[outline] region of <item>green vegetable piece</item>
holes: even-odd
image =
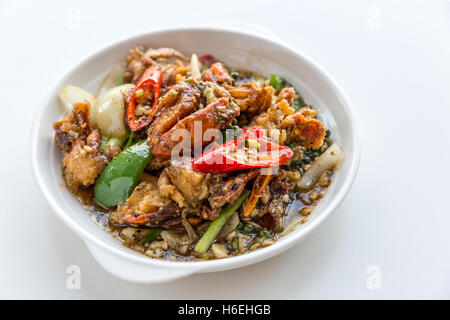
[[[297,147],[298,146],[295,142],[291,141],[286,145],[290,148],[293,149]]]
[[[164,230],[165,229],[159,228],[153,228],[148,231],[140,241],[139,243],[142,245],[144,245],[155,238],[160,234],[160,232]]]
[[[116,146],[120,148],[121,148],[125,142],[128,138],[128,134],[126,134],[124,135],[110,138],[107,143],[105,147]]]
[[[202,65],[201,72],[202,73],[211,67],[209,66],[211,65],[209,65],[205,63],[205,64]]]
[[[236,81],[239,77],[239,74],[236,72],[232,72],[230,75],[230,76],[232,79],[232,85],[235,85]]]
[[[253,232],[254,228],[252,224],[245,224],[243,230],[243,232],[248,234]]]
[[[124,150],[128,148],[131,144],[135,136],[135,131],[132,131],[129,136],[128,139],[128,140],[125,146],[124,145]]]
[[[304,164],[308,164],[312,161],[310,157],[308,156],[304,156],[302,160]]]
[[[137,98],[141,97],[144,93],[145,92],[141,89],[137,90],[135,92],[135,97]]]
[[[118,80],[117,85],[118,86],[125,84],[124,83],[124,77],[123,76]]]
[[[239,241],[237,238],[233,240],[232,243],[232,247],[234,250],[238,250],[239,248]]]
[[[108,139],[107,137],[103,136],[99,147],[99,151],[103,151],[106,148],[112,146],[116,146],[120,148],[121,148],[123,144],[124,144],[128,137],[128,134],[125,134],[125,135],[114,137]]]
[[[99,150],[100,152],[104,150],[103,149],[106,147],[108,140],[108,138],[106,136],[102,136],[101,139],[99,147]]]
[[[268,231],[265,227],[264,229],[260,231],[258,235],[261,237],[268,238],[270,235],[270,231]]]
[[[218,218],[213,221],[209,226],[207,230],[200,239],[197,243],[194,249],[195,253],[203,254],[207,251],[212,243],[216,238],[218,234],[222,228],[230,218],[233,214],[242,204],[248,197],[251,191],[248,190],[244,190],[241,195],[232,206],[227,208],[222,211]]]
[[[254,139],[244,139],[242,143],[245,147],[250,148],[258,149],[259,151],[260,146],[259,142],[258,142]]]
[[[108,164],[96,182],[94,187],[95,199],[100,206],[107,207],[112,207],[124,201],[130,196],[137,184],[140,176],[147,165],[154,156],[150,152],[145,140],[143,140],[123,151],[112,161]]]
[[[281,89],[287,86],[287,83],[285,79],[277,75],[273,74],[270,77],[270,84],[276,91],[278,94],[281,90]]]

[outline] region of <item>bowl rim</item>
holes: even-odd
[[[62,221],[73,231],[85,241],[90,241],[101,248],[122,258],[133,262],[150,266],[167,267],[179,269],[194,268],[199,271],[203,270],[220,268],[222,270],[245,265],[264,260],[284,251],[297,243],[317,227],[334,212],[348,194],[355,179],[359,167],[361,150],[358,134],[357,122],[354,110],[347,96],[342,89],[331,76],[314,61],[288,44],[268,37],[249,32],[236,30],[221,26],[187,26],[185,27],[175,27],[157,28],[133,34],[113,41],[76,62],[60,77],[56,81],[42,100],[35,112],[30,132],[31,138],[31,148],[30,157],[33,176],[41,193]],[[82,227],[65,212],[64,206],[59,204],[44,182],[43,175],[39,169],[37,151],[39,143],[38,134],[44,112],[65,78],[84,64],[105,54],[110,50],[132,40],[137,40],[142,37],[158,34],[164,35],[168,33],[181,32],[187,33],[204,31],[211,32],[226,33],[232,36],[243,36],[256,38],[256,40],[265,42],[269,45],[278,47],[284,51],[288,51],[298,59],[310,65],[320,77],[324,79],[341,98],[343,107],[351,124],[353,151],[353,158],[348,171],[345,175],[341,176],[342,184],[334,197],[329,199],[321,209],[321,215],[306,224],[299,233],[292,232],[290,238],[285,241],[277,241],[269,246],[243,255],[220,259],[201,261],[171,261],[138,256],[113,246]],[[113,236],[110,241],[114,241]]]

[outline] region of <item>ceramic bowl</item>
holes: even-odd
[[[331,77],[313,61],[284,43],[267,35],[259,35],[252,33],[217,27],[198,27],[169,29],[144,33],[118,41],[87,57],[57,82],[40,106],[34,119],[31,135],[31,163],[36,182],[50,205],[67,226],[82,238],[95,258],[102,267],[116,276],[126,280],[142,283],[158,283],[177,279],[196,273],[212,272],[232,269],[250,265],[277,255],[295,245],[327,218],[343,200],[352,185],[358,168],[360,149],[358,141],[355,117],[350,103],[343,92]],[[271,246],[240,256],[209,261],[181,262],[152,259],[137,253],[123,246],[108,233],[101,229],[82,208],[77,198],[66,189],[61,174],[61,159],[60,152],[55,145],[52,124],[66,116],[57,101],[58,92],[66,84],[78,86],[95,93],[102,79],[114,63],[124,60],[130,48],[135,45],[143,45],[147,47],[172,47],[188,55],[194,52],[200,55],[210,53],[228,66],[254,71],[266,76],[274,73],[283,76],[300,92],[307,102],[318,108],[320,118],[332,132],[334,140],[342,146],[345,153],[345,157],[336,173],[334,180],[307,223],[301,225]]]

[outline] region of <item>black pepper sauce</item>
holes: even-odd
[[[326,193],[329,185],[330,184],[321,186],[317,183],[308,189],[300,191],[294,192],[294,200],[291,200],[286,209],[284,218],[283,222],[284,230],[282,235],[289,233],[299,224],[303,224],[307,222],[309,218],[310,214],[306,214],[306,210],[304,212],[303,209],[313,209],[315,208]],[[334,173],[334,169],[325,172],[328,176],[329,181],[331,182],[333,178]],[[318,196],[314,199],[311,198],[313,192],[315,192]]]

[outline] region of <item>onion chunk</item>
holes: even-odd
[[[333,168],[343,159],[344,153],[341,147],[337,144],[333,143],[321,156],[317,157],[308,170],[304,174],[301,178],[297,185],[298,189],[308,189],[312,187],[317,181],[324,172]]]

